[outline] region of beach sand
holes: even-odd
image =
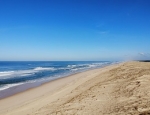
[[[149,115],[150,113],[150,62],[126,62],[123,63],[112,65],[99,69],[90,70],[85,72],[80,73],[67,77],[56,80],[53,81],[32,89],[19,93],[4,99],[0,99],[0,115]]]

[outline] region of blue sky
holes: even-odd
[[[150,57],[150,0],[0,0],[0,60],[116,60],[139,59],[149,59]]]

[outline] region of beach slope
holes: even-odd
[[[80,73],[64,78],[53,81],[36,88],[28,90],[22,93],[17,94],[8,98],[0,100],[0,115],[146,115],[150,114],[150,62],[124,62],[126,63],[117,64],[109,66],[99,69],[92,70]]]

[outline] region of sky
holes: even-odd
[[[0,60],[3,61],[36,61],[40,60],[47,61],[57,61],[86,60],[117,60],[150,59],[150,0],[0,0]]]

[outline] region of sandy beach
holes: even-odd
[[[84,72],[76,74],[63,78],[55,80],[40,86],[14,95],[0,100],[0,115],[146,115],[150,114],[150,87],[149,83],[150,79],[150,62],[126,62],[118,64],[112,65],[103,68],[91,70]]]

